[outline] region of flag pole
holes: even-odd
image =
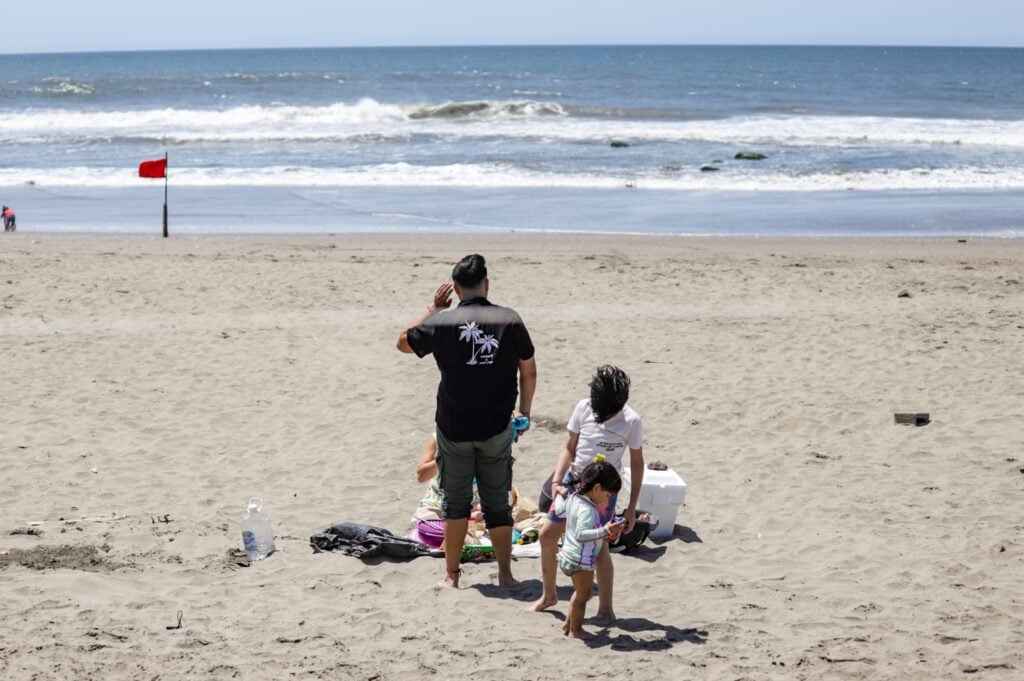
[[[165,185],[165,198],[163,206],[163,237],[168,238],[168,182],[166,165],[167,166],[168,155],[165,151],[165,169],[164,173]]]

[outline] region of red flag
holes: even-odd
[[[166,178],[166,173],[167,159],[154,160],[142,162],[139,166],[139,176],[147,178]]]

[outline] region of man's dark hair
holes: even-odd
[[[622,410],[629,398],[630,378],[620,369],[610,365],[605,365],[598,368],[590,383],[590,404],[598,423],[604,422]]]
[[[481,255],[477,254],[472,254],[464,257],[454,266],[452,273],[452,280],[461,287],[469,289],[475,289],[479,287],[487,276],[487,271],[485,258]]]

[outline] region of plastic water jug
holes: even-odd
[[[255,497],[249,501],[246,513],[242,519],[241,527],[244,549],[247,556],[251,561],[262,560],[275,551],[274,538],[269,515],[263,511],[263,501]]]

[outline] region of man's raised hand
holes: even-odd
[[[450,306],[453,289],[453,284],[449,282],[440,284],[434,293],[433,306],[436,309],[445,309]]]

